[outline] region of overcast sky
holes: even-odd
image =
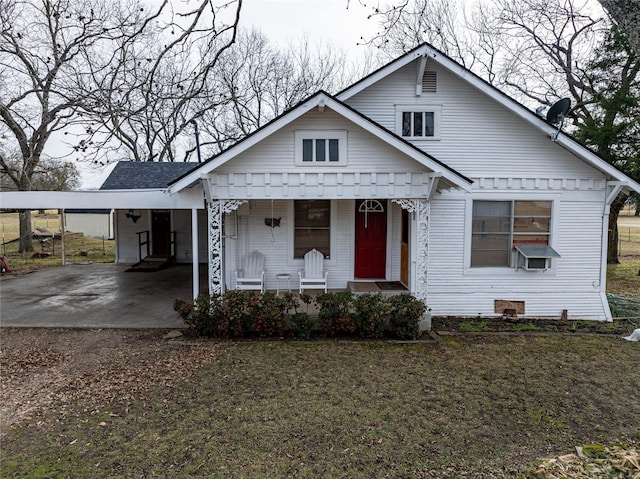
[[[240,23],[242,28],[258,27],[271,40],[284,44],[290,42],[295,43],[306,35],[312,41],[328,41],[340,48],[350,51],[360,51],[356,46],[362,36],[366,37],[376,30],[375,20],[366,20],[372,7],[363,7],[359,0],[245,0],[242,7]]]
[[[350,54],[351,58],[363,55],[363,47],[356,46],[362,36],[366,38],[376,30],[374,21],[366,19],[371,8],[363,7],[358,0],[245,0],[242,5],[240,24],[241,28],[249,29],[253,26],[258,27],[268,39],[282,46],[299,43],[306,37],[312,45],[318,42],[328,42]],[[81,171],[82,188],[98,188],[113,168],[109,167],[97,172],[95,168],[81,163],[77,165]]]

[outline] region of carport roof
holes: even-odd
[[[117,163],[114,169],[106,179],[100,188],[102,190],[154,189],[162,188],[166,188],[170,182],[198,166],[196,163],[174,162],[144,162],[122,161]]]

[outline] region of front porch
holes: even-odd
[[[314,247],[325,255],[324,267],[328,272],[327,287],[332,290],[349,290],[357,294],[376,291],[390,296],[406,290],[422,300],[426,300],[429,201],[425,198],[383,198],[374,200],[353,198],[349,199],[312,200],[302,199],[211,200],[208,210],[209,293],[217,293],[236,288],[236,272],[243,269],[245,260],[250,252],[259,251],[264,257],[264,285],[266,290],[277,290],[283,287],[276,278],[288,275],[292,290],[297,291],[300,270],[304,268],[303,254]],[[375,268],[369,267],[374,261],[380,265]]]

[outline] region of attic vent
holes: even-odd
[[[423,75],[422,84],[422,91],[425,93],[437,93],[437,72],[433,71],[425,71]]]

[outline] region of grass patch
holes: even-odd
[[[618,238],[619,254],[622,258],[627,257],[636,257],[640,256],[640,216],[636,216],[620,215],[618,221]]]
[[[611,264],[607,266],[607,292],[627,298],[631,298],[640,299],[640,217],[632,216],[625,216],[621,215],[618,220],[619,230],[619,256],[620,264]],[[623,311],[617,316],[625,316],[630,315]],[[640,316],[636,310],[635,316]]]
[[[432,328],[439,332],[459,332],[472,333],[491,332],[564,333],[580,333],[616,335],[627,334],[634,329],[640,326],[640,318],[634,318],[628,317],[617,319],[612,322],[585,320],[564,320],[548,318],[538,318],[533,321],[520,318],[492,318],[487,320],[451,317],[437,317],[432,320]]]
[[[49,240],[45,246],[41,246],[39,239],[33,239],[34,252],[26,253],[18,253],[19,245],[19,225],[18,214],[2,212],[0,216],[0,227],[4,237],[4,242],[0,247],[0,254],[4,256],[11,271],[9,274],[23,274],[41,269],[60,266],[62,262],[62,242],[59,234]],[[68,232],[65,236],[64,249],[65,263],[82,263],[86,262],[99,263],[113,263],[115,259],[115,240],[86,237],[79,233]],[[55,233],[60,232],[60,216],[56,210],[46,210],[44,214],[37,214],[36,211],[32,212],[32,228],[39,227]],[[47,257],[33,257],[35,253],[48,253]]]
[[[636,259],[629,259],[621,258],[621,264],[609,264],[607,267],[607,292],[615,294],[623,297],[640,299],[640,277],[638,274],[640,271],[640,256]]]
[[[640,347],[611,337],[519,336],[465,336],[411,345],[358,342],[254,342],[222,343],[217,359],[183,387],[161,388],[138,401],[101,408],[85,400],[52,414],[45,423],[25,424],[5,433],[0,477],[208,477],[223,478],[280,477],[352,478],[389,477],[513,477],[526,472],[534,461],[593,442],[612,443],[632,437],[640,428],[639,377]]]
[[[517,332],[534,331],[541,331],[542,329],[541,327],[532,323],[517,323],[519,324],[514,324],[512,330]]]
[[[476,321],[461,321],[458,325],[458,329],[463,332],[480,332],[489,330],[487,321],[483,320],[478,320]]]

